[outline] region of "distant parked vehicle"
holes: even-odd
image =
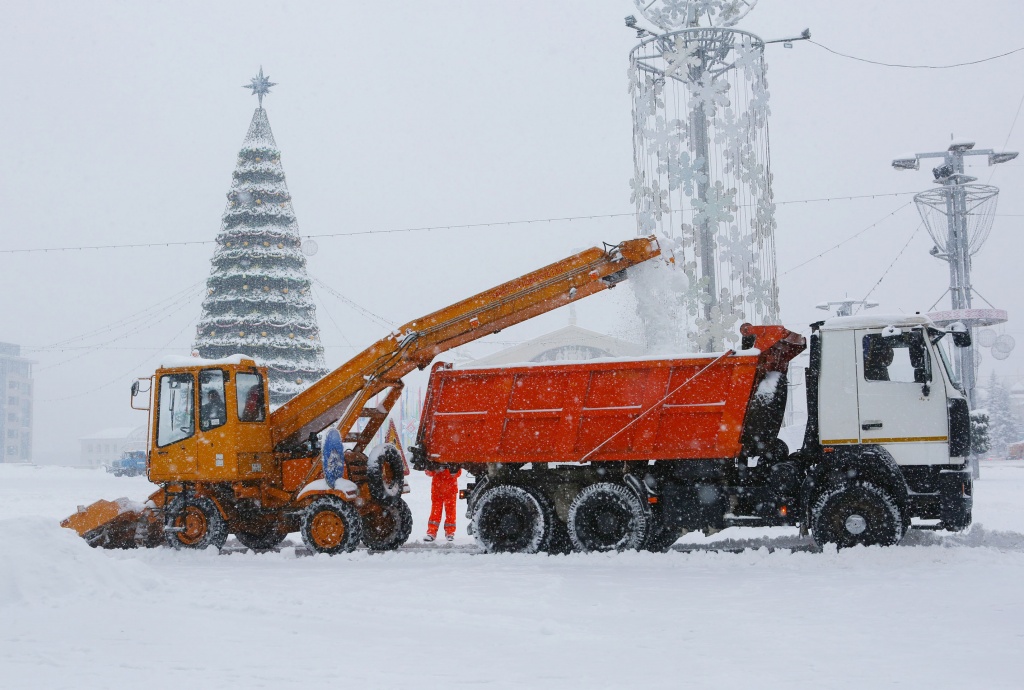
[[[134,476],[146,474],[146,452],[142,450],[125,451],[120,459],[114,460],[108,470],[116,476]]]

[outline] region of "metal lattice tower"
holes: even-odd
[[[974,307],[974,296],[982,297],[973,287],[971,276],[972,256],[977,253],[991,232],[999,191],[997,187],[974,183],[978,179],[965,174],[964,157],[986,155],[990,166],[1017,158],[1017,152],[996,152],[990,149],[974,149],[974,142],[953,142],[946,151],[919,153],[912,157],[894,159],[892,166],[901,170],[918,170],[922,158],[942,158],[942,163],[933,169],[934,181],[941,186],[915,195],[915,201],[922,219],[935,245],[930,254],[949,263],[950,282],[947,292],[950,296],[951,310],[931,313],[932,318],[941,325],[961,322],[973,331],[979,327],[1006,322],[1006,312],[989,305],[987,309]],[[956,368],[970,404],[974,406],[978,362],[973,347],[957,349]]]

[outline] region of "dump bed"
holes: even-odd
[[[778,429],[785,401],[784,375],[790,360],[805,348],[804,338],[780,326],[743,326],[745,349],[735,353],[689,355],[669,358],[607,359],[573,363],[561,362],[500,367],[455,369],[441,362],[433,368],[421,421],[418,446],[428,462],[443,464],[611,461],[729,458],[739,457],[753,424]],[[753,400],[758,403],[758,414],[747,414]]]

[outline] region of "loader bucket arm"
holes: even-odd
[[[500,285],[410,322],[375,343],[273,412],[270,418],[272,441],[276,450],[286,452],[299,447],[313,433],[317,433],[340,419],[339,427],[343,437],[348,433],[366,402],[375,394],[388,388],[399,390],[402,377],[417,368],[425,368],[439,354],[611,287],[626,278],[626,269],[658,256],[661,250],[653,236],[626,241],[603,249],[594,247]]]

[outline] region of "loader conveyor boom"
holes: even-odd
[[[438,354],[501,330],[613,286],[625,278],[625,269],[660,255],[658,243],[652,236],[625,241],[602,249],[594,247],[451,305],[404,325],[351,359],[271,414],[270,429],[274,450],[287,452],[301,445],[313,434],[336,422],[344,440],[357,444],[354,450],[363,451],[401,394],[401,378],[414,369],[427,367]],[[349,433],[360,416],[369,420],[360,434]],[[367,403],[380,393],[385,393],[384,402],[372,408],[366,408]]]

